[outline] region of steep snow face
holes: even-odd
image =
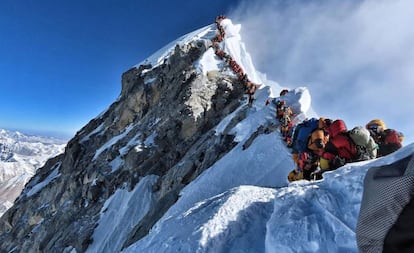
[[[150,189],[159,177],[152,175],[144,178],[137,184],[133,190],[129,192],[125,189],[119,189],[106,201],[101,213],[100,221],[98,226],[95,230],[93,237],[93,243],[91,244],[86,252],[119,252],[123,245],[125,239],[139,221],[148,211],[153,204],[154,195]],[[107,241],[111,241],[111,243],[106,243]]]
[[[240,185],[210,197],[206,197],[198,192],[191,193],[195,196],[201,196],[199,202],[189,201],[186,206],[178,211],[177,206],[189,199],[190,190],[199,182],[195,182],[185,190],[178,203],[172,207],[177,211],[166,214],[160,222],[156,225],[148,236],[122,252],[266,252],[315,252],[358,252],[355,235],[356,226],[362,195],[364,177],[368,169],[374,166],[379,166],[390,164],[414,153],[414,143],[388,156],[374,160],[349,164],[332,172],[325,173],[323,180],[316,182],[299,181],[280,188],[256,187],[253,178],[250,185]],[[227,181],[206,173],[202,176],[216,183],[210,188],[223,187]],[[242,177],[247,179],[248,175],[230,174],[226,175],[237,180]],[[257,141],[261,144],[266,145],[262,139]],[[273,179],[281,177],[286,175],[276,175]],[[257,170],[263,169],[256,166]]]
[[[11,207],[14,201],[21,191],[26,183],[35,173],[37,168],[41,167],[46,161],[46,160],[63,152],[65,145],[65,141],[53,138],[26,135],[19,132],[14,132],[0,129],[0,216],[9,208]]]

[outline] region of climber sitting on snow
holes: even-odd
[[[301,152],[297,155],[293,154],[293,158],[296,163],[301,170],[303,175],[303,179],[310,180],[316,180],[321,179],[320,166],[319,162],[320,156],[323,152],[329,140],[329,136],[325,128],[331,124],[331,120],[322,118],[318,119],[320,120],[314,119],[312,121],[313,123],[306,126],[299,125],[299,131],[307,131],[311,130],[311,132],[307,137],[304,133],[301,137],[299,132],[295,137],[295,142],[298,142],[298,138],[306,138],[306,150]],[[301,149],[296,144],[296,149]],[[306,130],[307,126],[308,130]]]
[[[318,118],[310,118],[312,119],[305,120],[296,126],[292,139],[292,158],[295,164],[296,168],[288,174],[288,179],[291,183],[291,181],[299,180],[304,178],[310,180],[310,174],[316,170],[318,166],[317,163],[317,155],[307,148],[309,138],[311,134],[314,130],[318,128],[319,122]]]
[[[366,127],[370,132],[375,141],[379,147],[378,153],[378,157],[384,156],[396,151],[397,150],[402,147],[401,139],[403,139],[403,135],[395,130],[393,129],[387,129],[385,124],[382,120],[378,119],[374,119],[369,122]]]

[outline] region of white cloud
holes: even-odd
[[[244,1],[230,14],[232,19],[243,24],[242,36],[257,68],[279,83],[293,87],[300,85],[307,85],[312,92],[314,109],[322,116],[343,118],[350,127],[364,124],[373,118],[383,118],[388,126],[404,132],[408,143],[414,140],[409,134],[414,127],[414,120],[410,120],[411,110],[411,102],[414,98],[414,31],[411,26],[411,21],[414,16],[414,2],[409,0],[399,0],[389,1],[381,0],[349,1],[276,1],[269,0],[265,1]]]

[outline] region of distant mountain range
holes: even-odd
[[[0,216],[9,208],[11,207],[15,199],[21,192],[24,186],[27,182],[35,173],[37,169],[44,165],[47,160],[63,152],[67,141],[51,137],[47,137],[27,135],[20,132],[0,129]]]

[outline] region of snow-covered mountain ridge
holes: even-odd
[[[32,136],[17,132],[0,129],[0,217],[12,205],[14,200],[20,193],[24,186],[35,173],[37,168],[41,168],[48,159],[57,155],[63,152],[65,145],[65,141],[50,137]]]
[[[333,172],[326,173],[324,180],[317,182],[298,182],[288,185],[286,175],[294,167],[290,153],[278,131],[274,107],[264,105],[267,98],[278,95],[282,87],[256,71],[238,32],[242,28],[225,19],[226,36],[219,46],[239,63],[252,80],[263,85],[255,94],[256,100],[252,107],[248,107],[242,84],[225,63],[217,57],[210,45],[216,31],[213,24],[182,37],[123,74],[121,95],[104,113],[90,121],[68,144],[64,154],[48,161],[30,181],[14,205],[0,220],[0,233],[1,249],[7,252],[277,252],[357,252],[354,232],[361,198],[362,180],[367,169],[371,166],[390,163],[414,152],[414,146],[410,145],[387,157],[371,161],[349,164]],[[305,86],[290,90],[284,98],[297,114],[296,120],[317,116],[311,108],[311,95]]]

